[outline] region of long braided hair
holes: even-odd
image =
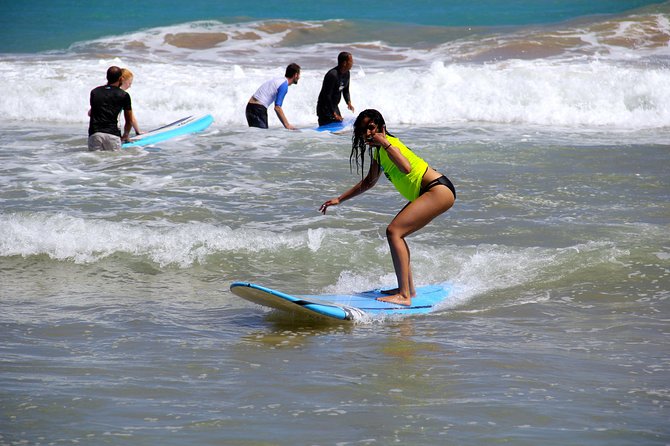
[[[357,168],[357,173],[361,169],[361,176],[364,177],[365,173],[364,167],[366,151],[372,158],[372,147],[367,144],[365,137],[367,129],[364,125],[365,118],[369,118],[367,125],[373,123],[377,126],[378,132],[385,128],[385,122],[383,117],[380,112],[374,109],[366,109],[360,113],[353,124],[352,149],[350,155],[350,168],[353,172],[354,161]],[[392,136],[387,130],[388,135]]]

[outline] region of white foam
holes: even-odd
[[[659,45],[658,41],[670,33],[670,21],[659,14],[630,21],[608,22],[603,30],[594,27],[531,31],[459,39],[430,47],[394,46],[378,41],[350,43],[344,46],[355,53],[356,64],[352,72],[351,97],[357,109],[376,108],[382,111],[389,123],[432,126],[463,122],[517,123],[550,126],[589,127],[630,130],[665,128],[670,122],[670,70],[663,61],[670,57],[670,46]],[[290,31],[319,29],[333,25],[329,22],[256,22],[227,24],[209,21],[153,29],[77,44],[68,52],[20,56],[0,60],[0,111],[5,119],[86,124],[90,89],[105,83],[105,69],[112,64],[127,67],[135,73],[135,82],[130,92],[141,127],[150,128],[190,114],[212,113],[216,126],[245,126],[244,108],[251,94],[267,79],[283,75],[286,64],[296,61],[304,67],[299,85],[290,87],[283,108],[292,124],[305,127],[315,124],[315,107],[324,73],[335,64],[336,54],[344,45],[325,42],[291,44]],[[551,44],[573,42],[563,52],[525,60],[493,55],[485,62],[474,62],[477,53],[495,52],[503,43],[522,48],[537,39]],[[179,48],[166,42],[167,36],[181,34],[225,34],[229,39],[207,48]],[[618,39],[639,42],[631,47],[617,45]],[[280,125],[274,113],[270,113],[271,126]],[[123,58],[100,56],[105,54],[123,54]]]
[[[451,280],[458,289],[461,299],[466,300],[497,290],[528,286],[537,281],[542,283],[557,280],[576,271],[605,263],[616,262],[618,258],[628,255],[628,251],[617,248],[609,242],[588,242],[574,246],[553,249],[536,247],[519,249],[496,245],[483,245],[457,250],[455,262],[458,267]]]
[[[518,61],[481,65],[445,64],[438,61],[427,67],[353,71],[351,91],[353,102],[357,109],[376,108],[383,112],[387,122],[439,126],[447,122],[480,121],[498,123],[520,123],[546,125],[609,127],[624,129],[663,128],[670,122],[670,69],[618,66],[602,62],[556,64],[542,61]],[[186,115],[210,112],[216,120],[215,126],[245,126],[244,107],[256,88],[268,78],[283,75],[283,67],[277,66],[262,70],[235,65],[227,67],[211,66],[194,67],[153,63],[128,63],[124,60],[106,59],[94,65],[71,61],[64,68],[62,62],[0,61],[0,112],[6,119],[87,124],[88,98],[91,89],[104,82],[104,67],[114,64],[130,67],[135,73],[135,82],[131,91],[135,112],[143,128],[162,124]],[[293,125],[308,126],[315,123],[315,105],[321,84],[323,71],[304,70],[300,84],[290,87],[283,109]],[[271,125],[279,125],[275,115],[271,113]]]
[[[629,255],[628,251],[616,248],[613,244],[605,242],[589,242],[563,248],[518,248],[496,245],[485,245],[458,247],[448,247],[436,263],[434,253],[430,247],[412,246],[413,270],[417,286],[429,284],[447,283],[453,287],[453,298],[444,303],[443,309],[457,307],[471,300],[495,291],[515,288],[526,289],[536,282],[542,283],[558,280],[571,273],[605,263],[617,262],[619,258]],[[341,273],[336,284],[325,288],[322,293],[331,294],[355,293],[362,290],[393,287],[397,285],[393,271],[384,271],[383,267],[363,273],[346,270]],[[514,305],[549,299],[546,295],[538,297],[534,294],[532,298],[525,297],[515,301]]]
[[[206,263],[208,256],[218,253],[256,252],[303,248],[308,249],[314,242],[314,234],[280,234],[259,230],[239,229],[202,223],[175,224],[164,222],[146,223],[106,221],[74,217],[63,214],[49,214],[41,213],[29,215],[0,215],[0,225],[2,232],[0,239],[0,256],[21,256],[46,255],[55,260],[72,261],[76,263],[92,263],[116,254],[126,254],[145,257],[162,266],[173,265],[184,267]]]

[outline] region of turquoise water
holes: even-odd
[[[27,0],[18,2],[3,2],[0,6],[0,52],[32,52],[66,48],[76,42],[148,28],[200,20],[237,21],[241,18],[256,19],[324,20],[331,19],[367,20],[453,27],[525,25],[557,22],[595,14],[614,14],[643,6],[663,2],[646,0],[601,0],[593,1],[521,0],[511,1],[493,0],[465,2],[459,0],[439,1],[426,0],[390,2],[374,0],[362,3],[355,0],[332,2],[294,1],[272,1],[252,2],[240,0],[215,2],[207,0],[175,1],[151,0],[121,4],[98,2]]]
[[[17,2],[3,13],[0,65],[0,362],[0,444],[165,445],[364,445],[667,446],[670,442],[670,321],[670,2],[620,11],[638,2],[423,2],[332,6],[308,2],[233,6],[229,2],[171,3],[156,14],[158,1],[100,7],[83,2]],[[384,178],[369,192],[320,215],[319,205],[342,192],[360,178],[349,170],[350,136],[315,133],[315,105],[323,76],[342,49],[354,53],[351,94],[356,109],[381,109],[390,130],[455,183],[459,198],[451,210],[408,239],[416,285],[450,282],[455,297],[433,315],[409,318],[375,318],[355,325],[325,325],[268,311],[229,292],[232,281],[250,281],[293,294],[345,293],[395,284],[384,229],[405,202]],[[86,149],[88,95],[113,63],[136,73],[131,93],[140,128],[150,129],[192,114],[211,113],[216,121],[203,134],[119,153],[89,153]],[[303,67],[300,83],[291,87],[283,105],[287,118],[304,131],[286,132],[271,112],[267,131],[246,127],[244,106],[257,86],[295,60]]]

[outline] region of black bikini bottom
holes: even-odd
[[[429,190],[433,187],[437,185],[443,185],[449,188],[453,194],[456,199],[456,193],[454,185],[452,183],[446,176],[442,175],[442,176],[430,182],[421,188],[419,196],[421,195]]]

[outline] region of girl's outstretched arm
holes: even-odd
[[[370,189],[376,184],[381,174],[381,169],[378,163],[373,159],[371,163],[369,171],[365,178],[337,198],[331,199],[322,204],[319,210],[321,213],[326,214],[327,209],[329,206],[338,205],[342,202],[361,194]]]

